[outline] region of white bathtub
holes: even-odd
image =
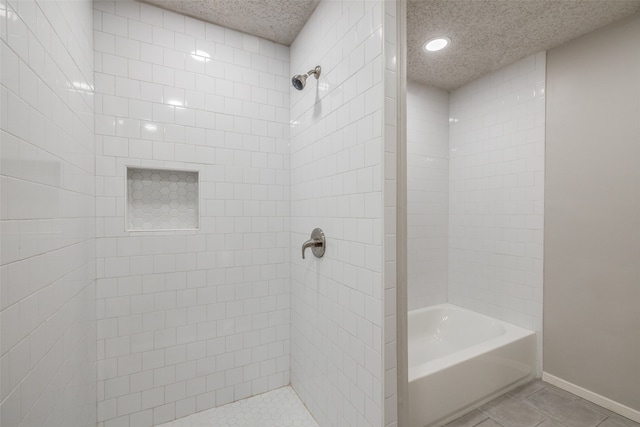
[[[411,427],[440,426],[468,412],[500,394],[535,377],[536,355],[536,341],[534,332],[449,304],[443,304],[408,312],[408,322],[409,410]]]

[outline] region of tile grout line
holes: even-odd
[[[602,408],[578,396],[573,395],[562,390],[558,390],[552,385],[545,383],[540,380],[535,380],[497,397],[493,400],[480,407],[475,410],[483,419],[473,424],[473,427],[478,427],[490,420],[497,425],[502,427],[505,425],[492,416],[490,412],[486,412],[491,408],[500,406],[502,402],[515,403],[517,407],[524,407],[540,415],[543,419],[536,423],[534,427],[538,427],[550,423],[563,427],[568,427],[568,424],[562,422],[551,414],[540,408],[532,398],[537,394],[546,392],[550,393],[546,398],[558,403],[553,397],[557,397],[567,399],[565,403],[573,407],[574,405],[585,414],[590,414],[605,417],[596,424],[590,424],[585,427],[597,427],[612,424],[628,427],[640,427],[640,424],[623,420],[619,420],[614,413],[608,413],[606,408]],[[457,419],[452,421],[450,425],[462,425],[469,426],[472,424],[466,424],[463,419],[471,414],[471,412]],[[526,392],[528,387],[537,387],[541,387],[531,392]],[[517,414],[511,414],[512,417],[517,416]],[[524,392],[521,396],[517,394]],[[568,421],[573,421],[569,417]]]

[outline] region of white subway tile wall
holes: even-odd
[[[545,53],[541,52],[481,78],[453,92],[450,98],[450,131],[449,302],[534,330],[538,337],[538,370],[541,368],[543,249],[545,104]]]
[[[383,420],[385,427],[396,427],[398,422],[397,371],[396,312],[396,287],[397,283],[396,252],[397,163],[398,100],[397,63],[398,39],[397,32],[398,20],[401,12],[399,2],[392,0],[383,1],[384,7],[383,27],[384,37],[384,101],[384,152],[383,221],[384,244],[383,249],[383,279],[384,283],[383,306],[383,336],[384,341],[383,362],[384,370],[383,385],[384,389]]]
[[[408,230],[408,282],[407,289],[409,310],[447,302],[448,298],[448,279],[449,189],[449,93],[442,90],[429,87],[413,82],[407,83],[407,194]]]
[[[96,426],[95,271],[93,52],[92,1],[54,1],[10,0],[0,2],[0,61],[1,65],[0,114],[1,163],[0,168],[0,241],[0,423],[3,427]]]
[[[383,237],[383,187],[386,173],[383,169],[385,109],[383,35],[384,1],[327,1],[320,3],[291,47],[291,74],[303,73],[320,64],[322,68],[320,79],[309,78],[303,91],[291,90],[291,238],[292,320],[291,373],[292,385],[319,424],[325,426],[379,426],[383,424],[383,324]],[[327,237],[326,254],[320,259],[309,255],[303,261],[299,250],[315,227],[322,227]]]
[[[95,1],[96,151],[98,369],[98,426],[148,426],[162,423],[289,384],[290,313],[289,215],[289,48],[261,39],[134,1]],[[126,166],[199,171],[200,222],[198,231],[125,231]]]

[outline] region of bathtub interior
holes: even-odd
[[[505,326],[497,320],[448,304],[435,307],[409,311],[408,330],[408,347],[413,350],[409,352],[409,367],[413,367],[433,360],[453,354],[457,351],[472,347],[503,335],[506,333]]]

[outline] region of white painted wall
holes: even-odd
[[[2,235],[0,251],[0,426],[50,426],[89,427],[96,423],[95,268],[93,66],[92,1],[51,1],[11,0],[0,3],[0,61],[1,65],[0,108],[0,194],[0,231]]]
[[[638,331],[640,324],[640,172],[640,121],[640,56],[636,54],[640,39],[640,14],[636,14],[550,50],[547,59],[547,152],[545,208],[545,232],[544,371],[559,380],[561,385],[579,387],[585,396],[640,422],[640,341]]]
[[[408,266],[408,309],[411,310],[447,302],[448,298],[448,269],[449,181],[449,92],[425,86],[415,82],[407,82],[407,164]]]
[[[138,2],[110,1],[95,3],[97,219],[98,247],[98,419],[102,425],[135,426],[154,425],[289,384],[289,157],[289,48]],[[200,171],[200,230],[184,232],[126,232],[124,212],[125,165]]]
[[[545,52],[531,56],[479,79],[453,92],[450,98],[450,105],[449,258],[449,302],[534,330],[538,333],[539,355],[541,350],[542,318],[544,181],[545,103]]]
[[[292,315],[291,377],[293,386],[321,426],[379,426],[383,424],[383,213],[384,91],[383,24],[384,6],[382,1],[321,1],[291,48],[291,74],[305,72],[320,64],[323,70],[319,81],[310,78],[304,91],[291,90],[291,263]],[[327,253],[319,260],[308,251],[306,260],[301,259],[300,248],[314,227],[322,227],[327,237]]]

